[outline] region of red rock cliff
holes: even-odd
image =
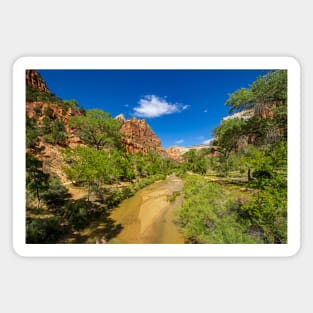
[[[26,70],[26,85],[40,91],[48,93],[51,93],[47,86],[45,82],[41,77],[38,71],[34,70]]]
[[[152,130],[145,120],[139,120],[133,117],[127,120],[121,115],[117,116],[119,117],[115,117],[120,121],[122,125],[120,131],[124,134],[124,138],[122,140],[125,146],[127,152],[133,154],[139,152],[146,154],[151,150],[155,151],[162,156],[167,156],[166,150],[162,147],[160,139],[156,135]]]
[[[183,162],[184,159],[182,155],[183,155],[184,151],[183,148],[175,146],[173,146],[166,149],[166,150],[168,157],[179,162]]]

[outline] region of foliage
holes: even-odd
[[[253,231],[258,230],[260,238],[266,243],[287,243],[287,196],[286,189],[279,188],[279,189],[272,186],[267,186],[254,197],[252,201],[240,207],[239,212],[242,223],[244,223],[249,230],[249,233],[253,233]]]
[[[88,225],[91,219],[94,215],[92,210],[90,210],[90,206],[89,203],[83,200],[77,200],[75,201],[67,201],[64,206],[60,208],[58,214],[60,214],[65,221],[73,228],[78,230]]]
[[[231,119],[222,121],[221,125],[214,129],[214,135],[217,141],[220,148],[220,152],[225,156],[228,156],[230,152],[239,149],[240,140],[244,134],[244,130],[246,125],[246,121],[242,119],[238,118]]]
[[[66,149],[64,152],[64,157],[67,164],[65,165],[64,170],[69,178],[76,183],[82,183],[88,187],[88,200],[93,188],[96,192],[103,184],[110,183],[108,184],[116,183],[120,181],[130,181],[135,178],[134,170],[131,165],[131,160],[129,156],[122,152],[114,149],[106,151],[104,150],[95,150],[90,147],[78,146],[73,149]]]
[[[120,140],[121,134],[119,131],[120,127],[120,123],[117,119],[112,119],[109,113],[96,109],[91,110],[87,110],[86,115],[80,116],[73,116],[70,120],[70,126],[76,129],[76,134],[86,143],[94,147],[98,150],[104,147],[114,147],[122,150],[122,145]]]
[[[66,143],[68,136],[64,125],[62,121],[58,120],[54,120],[44,119],[45,122],[43,128],[43,137],[46,142],[52,144],[58,144],[63,145]]]
[[[225,104],[231,107],[230,109],[230,113],[234,112],[235,111],[241,111],[241,110],[250,108],[254,105],[256,100],[254,95],[252,91],[246,88],[242,88],[238,90],[231,94],[229,94],[229,97]]]
[[[29,86],[27,86],[26,89],[26,101],[29,102],[37,102],[54,103],[58,104],[62,103],[62,100],[58,97],[55,94],[42,91],[33,88]]]
[[[182,208],[179,213],[179,222],[184,232],[185,237],[191,242],[218,243],[251,243],[255,242],[272,243],[287,243],[287,141],[282,141],[277,144],[257,147],[251,145],[239,152],[232,153],[223,161],[221,155],[219,165],[221,171],[223,166],[229,166],[226,172],[232,169],[246,169],[250,175],[249,186],[256,189],[251,201],[242,203],[231,201],[221,186],[217,184],[208,183],[204,178],[196,176],[187,177],[185,181],[185,197]]]
[[[63,234],[64,230],[60,225],[61,225],[60,219],[57,216],[52,218],[43,218],[31,219],[27,220],[26,225],[26,243],[29,244],[55,243],[60,237]]]
[[[26,147],[29,148],[34,148],[36,145],[38,141],[38,137],[40,134],[40,129],[37,127],[35,118],[31,118],[27,116],[26,117]]]
[[[263,104],[274,104],[272,103],[281,104],[287,104],[287,70],[279,70],[277,71],[273,71],[265,75],[258,78],[251,86],[251,91],[255,97],[256,103]]]
[[[287,142],[283,141],[278,144],[266,150],[261,150],[254,147],[249,147],[249,153],[245,156],[245,163],[254,170],[252,174],[254,179],[249,182],[250,186],[259,189],[252,201],[240,207],[239,212],[242,221],[248,227],[250,232],[257,230],[260,236],[265,243],[286,243],[287,239]]]
[[[260,76],[248,89],[244,88],[240,89],[229,95],[229,97],[225,104],[230,107],[230,112],[243,110],[253,107],[257,113],[261,113],[268,107],[275,105],[287,105],[287,70],[279,70],[277,71],[273,71],[263,76]]]
[[[49,189],[45,190],[42,194],[42,198],[49,207],[50,208],[56,208],[61,206],[65,204],[66,201],[69,197],[70,196],[67,189],[60,183],[58,179],[54,178],[50,178],[49,181]]]
[[[76,99],[72,99],[70,100],[63,100],[62,107],[65,108],[75,108],[79,107],[79,104],[77,100]]]
[[[38,203],[38,207],[39,207],[41,199],[41,193],[46,190],[50,187],[49,186],[48,180],[50,175],[42,171],[42,161],[39,160],[32,155],[28,153],[26,155],[26,189],[32,194],[36,196]]]
[[[184,185],[184,196],[183,204],[178,216],[178,222],[182,229],[185,237],[192,243],[217,243],[221,244],[230,243],[259,243],[258,239],[246,233],[244,225],[237,222],[237,218],[236,209],[238,205],[228,197],[222,186],[216,183],[208,183],[205,178],[197,176],[190,176],[186,178]]]
[[[190,149],[190,150],[186,152],[183,156],[186,162],[186,170],[192,171],[192,172],[200,174],[204,174],[207,172],[208,166],[207,162],[207,158],[204,157],[204,152],[200,150]]]

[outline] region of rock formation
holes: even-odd
[[[122,114],[120,114],[116,116],[115,119],[117,119],[121,124],[122,126],[126,121],[125,116]]]
[[[166,151],[162,146],[160,140],[152,130],[145,120],[139,120],[134,117],[126,120],[122,114],[116,117],[121,123],[121,127],[120,131],[124,134],[122,141],[124,144],[127,152],[132,154],[140,152],[145,154],[152,150],[156,151],[160,155],[166,157],[167,155]]]
[[[34,70],[26,70],[26,86],[28,86],[32,88],[40,91],[45,92],[50,94],[51,93],[47,86],[45,82],[41,77],[38,71]]]
[[[223,121],[232,119],[236,118],[240,118],[246,120],[250,118],[254,115],[254,109],[248,109],[250,110],[245,110],[238,112],[235,113],[231,115],[227,116],[222,119]]]
[[[186,148],[182,147],[174,146],[167,148],[166,150],[168,157],[176,161],[181,162],[183,161],[183,157],[182,155],[186,152]]]

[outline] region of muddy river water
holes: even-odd
[[[122,229],[120,233],[109,241],[109,243],[162,243],[184,243],[184,239],[174,222],[175,218],[175,212],[180,208],[182,201],[182,196],[180,195],[172,202],[168,201],[167,197],[177,191],[181,191],[183,186],[182,180],[174,175],[170,175],[166,180],[154,183],[146,187],[139,191],[132,197],[123,201],[117,208],[113,210],[110,217],[118,223],[122,225]]]

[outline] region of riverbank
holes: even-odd
[[[108,240],[108,244],[119,244],[166,243],[184,243],[184,239],[180,233],[174,221],[175,217],[175,212],[180,208],[182,200],[182,196],[177,196],[173,202],[168,201],[168,197],[174,193],[182,190],[183,186],[182,180],[174,175],[170,175],[164,180],[155,182],[139,190],[132,196],[124,200],[114,208],[110,209],[98,219],[93,221],[85,228],[73,234],[61,243],[86,243],[94,244],[98,238],[105,236]]]

